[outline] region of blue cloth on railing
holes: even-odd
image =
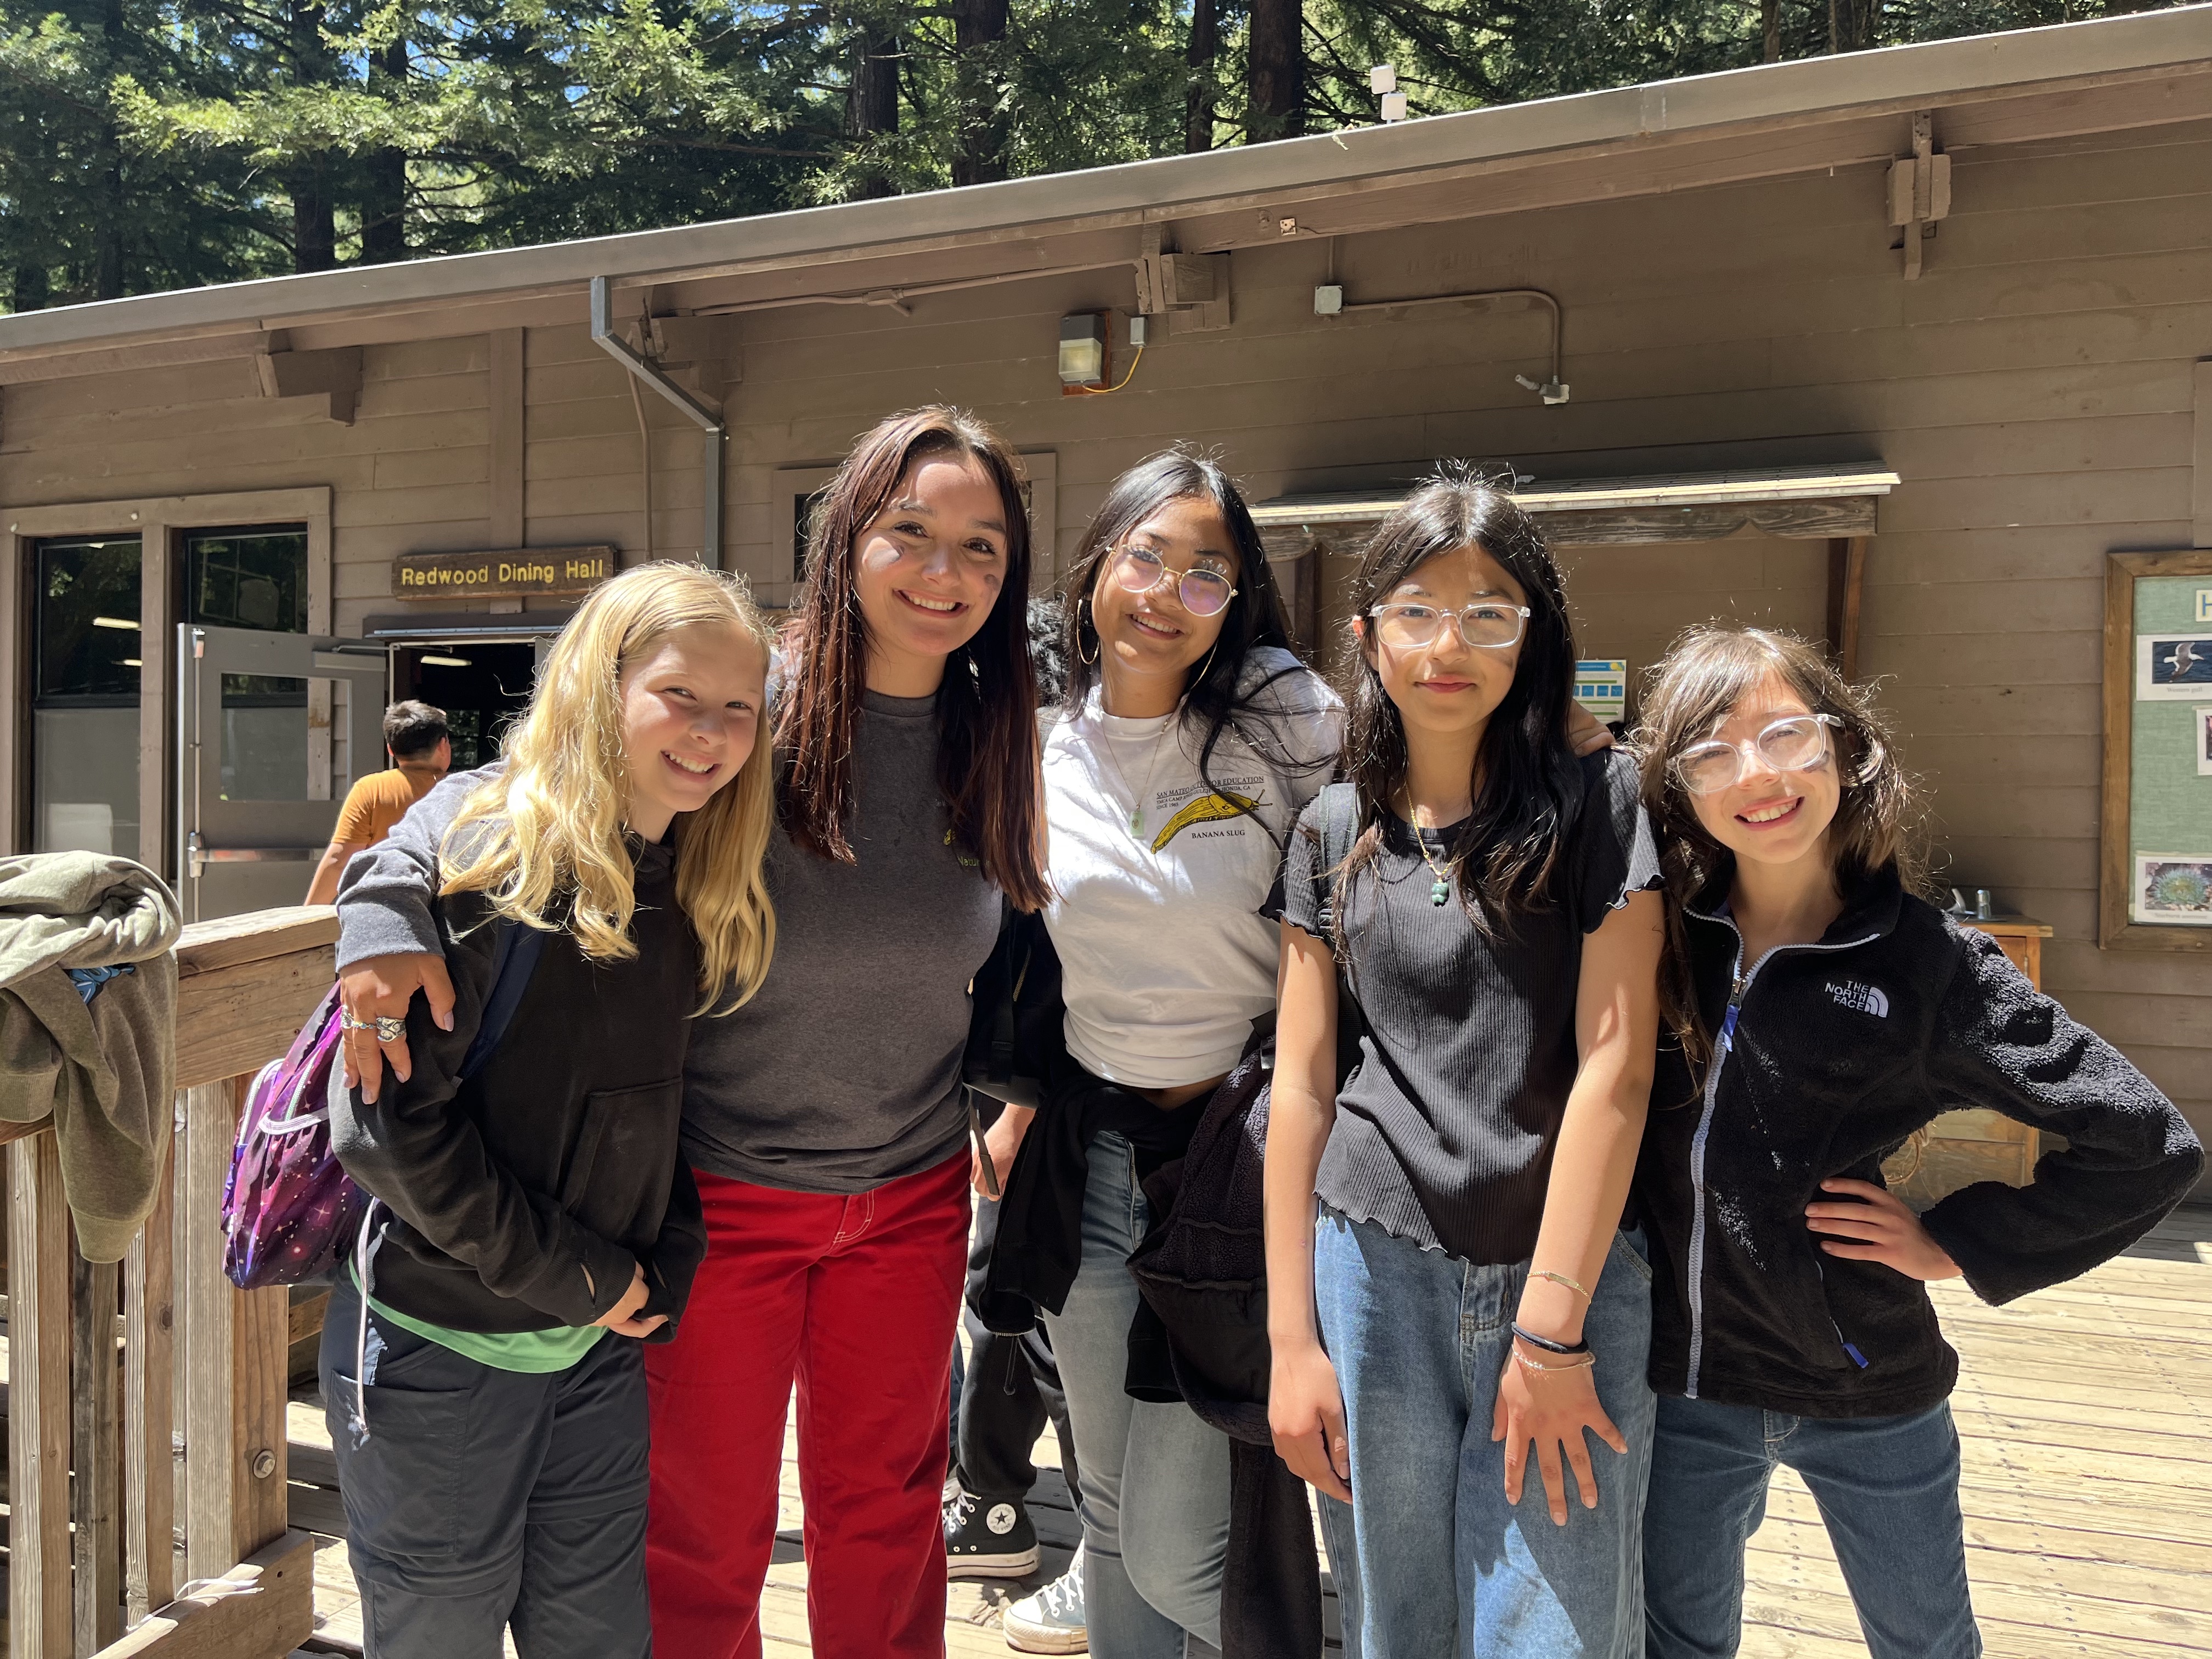
[[[125,964],[86,968],[70,968],[64,969],[74,983],[83,1003],[88,1006],[106,981],[118,975],[135,972],[134,964]]]

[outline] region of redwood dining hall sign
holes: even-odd
[[[618,568],[617,550],[610,545],[471,552],[405,554],[394,559],[392,588],[395,598],[459,599],[575,596],[583,594],[615,574]]]

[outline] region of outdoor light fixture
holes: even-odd
[[[1546,405],[1565,404],[1570,399],[1570,387],[1558,378],[1556,374],[1541,384],[1528,377],[1516,374],[1515,377],[1516,382],[1527,390],[1537,393]]]
[[[1064,392],[1103,389],[1107,384],[1108,356],[1108,316],[1105,313],[1088,312],[1066,315],[1060,319],[1058,354],[1058,373]]]
[[[1408,118],[1407,95],[1398,90],[1394,66],[1387,64],[1372,67],[1370,72],[1370,92],[1380,99],[1380,116],[1382,122],[1391,124],[1404,121]]]

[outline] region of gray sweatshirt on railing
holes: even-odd
[[[966,1130],[960,1070],[969,1022],[969,985],[995,944],[1000,898],[978,867],[947,842],[949,822],[935,775],[937,731],[933,699],[898,699],[868,691],[854,738],[854,865],[837,864],[798,848],[780,830],[770,838],[767,875],[778,922],[775,951],[765,984],[742,1009],[694,1021],[685,1070],[683,1152],[696,1171],[802,1193],[850,1194],[933,1167],[960,1150]],[[387,840],[354,856],[339,887],[339,967],[376,955],[441,950],[428,907],[442,835],[486,771],[452,775],[410,810]]]

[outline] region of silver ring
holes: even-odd
[[[404,1017],[377,1017],[373,1023],[380,1042],[398,1042],[405,1035],[405,1021]]]

